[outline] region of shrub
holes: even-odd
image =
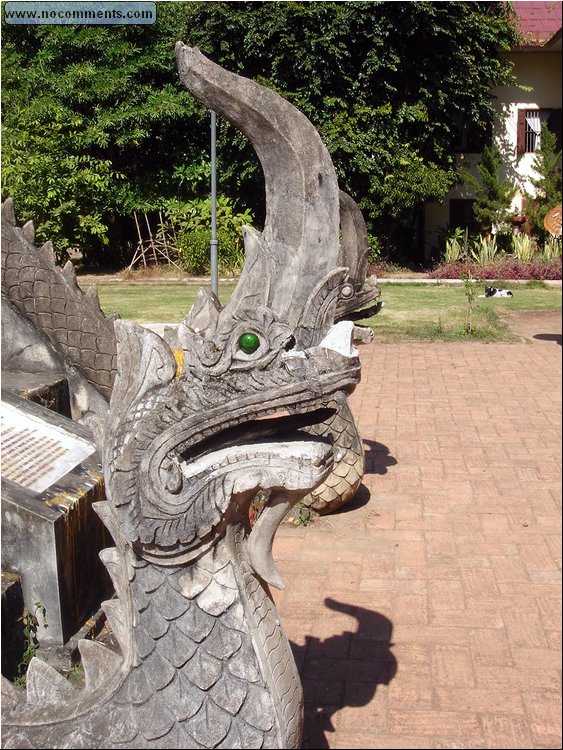
[[[478,238],[470,249],[470,255],[479,266],[483,267],[491,264],[498,252],[497,240],[495,235],[486,235]]]
[[[165,220],[159,228],[159,232],[174,238],[182,267],[186,272],[196,275],[208,274],[210,270],[210,248],[212,217],[211,198],[195,199],[185,202],[169,201],[165,209]],[[253,216],[249,210],[238,211],[234,202],[228,196],[218,196],[217,209],[218,271],[223,274],[237,272],[241,270],[244,263],[243,226],[252,224]]]
[[[462,181],[475,192],[475,200],[473,206],[473,216],[484,234],[489,234],[493,228],[507,228],[509,224],[509,208],[517,191],[516,186],[508,179],[500,177],[503,160],[500,150],[496,147],[484,146],[481,162],[477,165],[478,176],[474,175],[467,167],[461,167],[459,172]]]
[[[562,153],[557,147],[557,137],[544,122],[542,126],[540,144],[539,148],[534,154],[532,165],[534,171],[539,177],[531,180],[535,193],[534,195],[527,194],[526,214],[533,234],[537,236],[541,242],[547,239],[548,234],[544,225],[545,216],[552,208],[561,203],[562,179],[561,163]]]
[[[450,231],[451,232],[446,236],[445,259],[446,262],[456,262],[465,259],[467,255],[468,243],[468,230],[458,227]]]
[[[196,229],[184,229],[177,234],[177,247],[181,266],[186,272],[195,276],[206,275],[210,274],[210,230],[200,228]],[[241,270],[244,262],[244,252],[241,239],[237,238],[232,232],[219,229],[217,233],[218,249],[218,271],[222,274],[227,274]]]
[[[534,239],[529,235],[525,233],[514,234],[512,238],[511,247],[513,255],[520,261],[532,261],[537,253],[537,245]]]
[[[541,259],[546,262],[559,258],[561,258],[562,252],[562,242],[561,237],[557,238],[549,235],[544,244],[543,249],[541,252]]]
[[[368,257],[368,263],[377,263],[381,256],[382,251],[380,239],[374,235],[368,234],[368,246],[369,250]]]
[[[528,262],[519,261],[518,259],[508,257],[495,264],[482,269],[485,274],[479,278],[525,280],[529,279],[546,280],[561,280],[561,260],[545,263],[540,260],[535,260]]]
[[[548,261],[543,261],[539,259],[528,262],[524,262],[512,257],[505,257],[492,264],[481,266],[474,263],[459,262],[455,263],[439,263],[431,272],[431,277],[438,279],[460,279],[466,277],[484,280],[502,279],[507,280],[526,280],[530,279],[545,280],[561,280],[562,276],[561,258]]]

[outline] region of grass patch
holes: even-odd
[[[117,282],[96,284],[102,309],[106,315],[117,311],[123,319],[141,323],[157,322],[162,323],[178,323],[184,317],[191,307],[200,288],[206,285],[190,282],[150,283],[146,284],[129,282]],[[235,286],[234,282],[220,284],[219,291],[219,298],[223,304],[227,301]],[[82,286],[84,292],[89,287]]]
[[[467,308],[467,299],[463,285],[445,284],[386,283],[380,279],[381,298],[386,303],[379,314],[361,323],[372,327],[376,340],[434,340],[455,341],[466,340],[497,341],[508,341],[516,339],[499,313],[505,311],[561,311],[561,288],[534,282],[510,287],[507,283],[504,288],[512,288],[514,296],[510,298],[483,298],[476,296],[473,302],[473,334],[469,337],[466,332]],[[484,285],[480,283],[476,284],[477,295],[484,294]]]
[[[474,298],[473,333],[470,337],[466,334],[467,299],[463,285],[432,283],[390,283],[380,280],[381,298],[386,303],[379,314],[360,323],[372,327],[377,340],[453,340],[509,341],[515,339],[499,312],[522,311],[561,311],[561,288],[537,282],[511,285],[507,282],[501,286],[513,290],[513,298]],[[154,283],[144,284],[124,281],[97,285],[102,308],[107,315],[115,311],[124,319],[142,323],[153,322],[178,323],[191,307],[200,287],[209,283],[180,282]],[[235,282],[222,282],[219,286],[219,297],[224,304],[235,287]],[[484,284],[479,281],[476,285],[477,295],[484,294]]]

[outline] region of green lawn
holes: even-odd
[[[386,304],[378,315],[361,322],[373,328],[376,338],[393,339],[425,339],[454,340],[467,339],[468,301],[465,288],[458,284],[417,284],[413,283],[397,284],[380,281],[381,298]],[[504,284],[502,288],[510,288],[514,296],[510,298],[486,298],[477,296],[484,293],[485,283],[479,281],[474,287],[476,294],[473,300],[472,325],[473,333],[471,338],[490,341],[509,340],[513,339],[502,316],[503,312],[531,310],[561,311],[562,292],[560,287],[549,286],[536,282],[514,285]]]
[[[209,289],[209,284],[198,284],[190,282],[168,282],[160,284],[152,282],[148,283],[113,282],[105,284],[96,284],[102,309],[106,315],[117,312],[125,319],[141,323],[153,322],[176,323],[180,321],[191,307],[201,286],[205,286]],[[219,288],[219,297],[222,303],[226,302],[235,286],[235,282],[222,283]],[[88,288],[84,284],[83,291]]]
[[[466,292],[462,285],[447,284],[387,283],[383,280],[379,282],[385,306],[378,315],[361,322],[373,328],[376,338],[385,340],[418,339],[458,340],[468,338],[466,331],[468,307]],[[192,282],[143,283],[115,282],[97,285],[102,307],[105,313],[119,312],[122,318],[142,322],[179,322],[191,306],[200,285]],[[513,339],[502,316],[502,311],[561,311],[562,292],[560,286],[547,286],[540,282],[510,285],[508,281],[503,286],[513,291],[513,298],[475,298],[473,302],[473,339],[490,341]],[[236,282],[222,282],[219,287],[219,297],[223,303],[227,300]],[[484,294],[484,282],[478,282],[475,286],[476,295]]]

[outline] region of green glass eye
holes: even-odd
[[[238,345],[241,350],[247,354],[252,354],[259,348],[260,344],[260,340],[258,336],[254,333],[250,332],[244,332],[240,337],[238,341]]]

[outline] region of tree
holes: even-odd
[[[372,234],[380,237],[388,250],[412,254],[412,233],[422,203],[441,199],[455,180],[455,152],[465,122],[484,138],[494,117],[489,87],[511,81],[510,67],[501,54],[517,40],[505,3],[497,2],[225,2],[159,3],[155,26],[91,27],[7,27],[3,30],[4,138],[4,187],[24,209],[24,218],[41,217],[41,230],[55,232],[58,247],[90,241],[96,254],[120,241],[118,229],[134,209],[159,207],[167,197],[185,198],[185,187],[178,179],[183,165],[200,162],[208,147],[208,115],[178,83],[173,52],[176,39],[198,47],[215,62],[277,90],[310,117],[333,157],[341,186],[360,203]],[[260,222],[264,215],[264,187],[258,160],[245,136],[220,121],[218,148],[218,187],[232,198],[242,198]]]
[[[497,147],[485,146],[481,160],[477,166],[478,176],[473,175],[467,168],[460,169],[460,175],[464,183],[468,185],[475,193],[475,201],[473,207],[473,215],[483,234],[490,234],[493,229],[498,230],[507,229],[509,219],[511,215],[511,204],[518,190],[509,180],[500,178],[500,170],[503,163],[502,156]]]
[[[179,84],[175,68],[174,45],[178,17],[176,8],[160,14],[158,25],[91,26],[4,26],[2,63],[3,105],[3,197],[13,196],[19,221],[34,219],[39,240],[51,239],[61,260],[68,247],[80,246],[88,262],[119,264],[134,230],[133,211],[159,209],[165,197],[187,194],[182,183],[184,166],[202,159],[207,145],[197,124],[207,113]]]
[[[562,185],[562,151],[557,149],[557,136],[549,130],[545,122],[542,127],[540,145],[534,156],[532,165],[537,175],[531,182],[535,190],[535,195],[527,195],[526,214],[532,233],[543,243],[546,238],[547,233],[544,226],[544,220],[547,213],[557,205],[561,203]]]
[[[423,202],[441,200],[455,180],[455,152],[466,122],[485,140],[494,117],[489,87],[511,81],[510,67],[501,55],[517,38],[505,3],[455,2],[338,2],[232,3],[196,3],[184,36],[216,61],[237,72],[256,79],[282,93],[308,116],[323,138],[333,158],[342,187],[358,200],[372,234],[380,235],[387,249],[412,253],[412,234],[418,212]],[[258,213],[262,195],[261,175],[252,152],[243,137],[224,125],[219,150],[224,179],[231,191],[242,190]]]

